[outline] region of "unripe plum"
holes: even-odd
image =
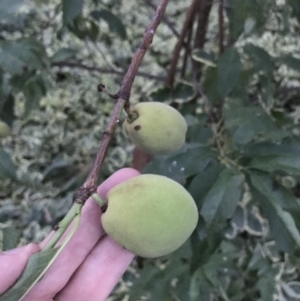
[[[8,137],[6,136],[10,135],[10,128],[5,122],[1,121],[0,122],[0,139],[3,138]]]
[[[108,204],[107,210],[101,215],[102,223],[106,233],[122,246],[126,249],[137,255],[148,258],[152,258],[162,256],[172,252],[181,246],[189,237],[197,225],[198,217],[198,211],[192,196],[178,183],[164,176],[145,174],[127,180],[116,186],[110,190],[107,196]]]
[[[124,130],[135,145],[142,150],[149,154],[156,155],[164,155],[177,150],[184,144],[187,128],[187,124],[183,116],[174,108],[166,104],[158,102],[146,102],[142,103],[139,103],[131,109],[131,116],[127,117],[123,125]]]

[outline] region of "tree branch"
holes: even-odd
[[[221,55],[224,51],[224,0],[218,0],[220,1],[218,9],[219,23],[219,54]]]
[[[51,64],[52,67],[57,67],[61,68],[65,67],[74,68],[84,69],[89,71],[96,72],[103,74],[114,74],[118,75],[123,76],[125,75],[125,71],[121,71],[112,69],[108,69],[97,67],[89,66],[79,62],[78,62],[59,61],[61,62],[56,62]],[[165,77],[153,75],[143,72],[137,72],[136,76],[138,76],[159,81],[163,81]]]
[[[199,10],[198,21],[196,32],[194,43],[194,48],[199,49],[203,49],[204,46],[206,41],[207,26],[208,26],[209,17],[213,3],[213,0],[200,0],[199,6]],[[192,63],[194,68],[196,72],[196,77],[199,82],[199,78],[200,80],[202,69],[202,64],[198,62],[194,61]]]
[[[172,87],[174,81],[177,63],[179,58],[180,52],[184,42],[184,40],[186,36],[194,21],[195,16],[197,11],[197,7],[199,0],[193,0],[193,1],[188,10],[186,14],[186,18],[179,38],[173,52],[173,54],[169,69],[168,74],[165,80],[165,86],[168,87]]]
[[[174,26],[173,22],[169,20],[166,16],[163,16],[162,21],[163,22],[168,26],[174,35],[175,35],[178,39],[180,35],[179,33]],[[145,3],[150,7],[155,10],[156,10],[156,5],[151,2],[151,0],[145,0]]]
[[[118,98],[114,107],[107,127],[103,134],[103,138],[100,144],[96,157],[85,182],[77,191],[74,198],[74,202],[80,203],[84,203],[90,195],[92,195],[96,190],[97,179],[108,149],[108,147],[120,119],[124,106],[129,103],[129,100],[132,86],[139,67],[148,48],[152,42],[153,37],[156,30],[161,21],[168,3],[168,0],[161,0],[156,10],[156,12],[150,24],[146,30],[142,41],[134,56],[121,84],[121,86],[117,94],[116,94]]]

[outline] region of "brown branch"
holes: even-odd
[[[132,86],[139,67],[148,48],[152,42],[153,37],[156,30],[161,21],[168,3],[168,0],[161,0],[159,5],[153,18],[145,33],[142,41],[132,60],[130,65],[125,75],[120,88],[117,94],[118,98],[114,107],[107,127],[103,134],[103,138],[100,144],[96,157],[85,182],[77,191],[73,200],[78,203],[84,203],[90,195],[96,191],[96,187],[98,176],[106,155],[108,147],[119,121],[125,104],[129,102],[130,95]]]
[[[183,63],[181,71],[181,77],[184,78],[187,64],[188,58],[190,56],[191,52],[191,41],[193,34],[193,28],[192,23],[189,29],[187,40],[186,45],[187,43],[187,48],[186,46],[185,51],[183,59]]]
[[[219,27],[219,54],[221,55],[224,51],[224,10],[224,0],[218,0],[220,1],[218,9]]]
[[[56,62],[51,64],[52,67],[57,67],[61,68],[65,67],[74,68],[84,69],[89,71],[96,72],[103,74],[114,74],[118,75],[123,76],[125,75],[125,71],[121,71],[112,69],[108,69],[97,67],[90,66],[83,64],[79,62],[75,62],[59,61],[61,62]],[[163,81],[165,77],[153,75],[143,72],[137,72],[136,76],[138,76],[159,81]]]
[[[180,34],[179,33],[174,26],[173,22],[169,20],[166,16],[163,16],[162,21],[163,22],[167,25],[175,36],[179,38]],[[150,7],[155,10],[156,10],[156,5],[151,2],[151,0],[145,0],[145,3]]]
[[[186,18],[179,38],[178,39],[177,43],[175,46],[172,57],[168,74],[165,80],[165,86],[171,88],[173,85],[176,69],[177,64],[180,54],[181,49],[183,45],[186,35],[193,23],[196,15],[197,9],[197,7],[199,0],[193,0],[193,1],[188,10],[186,14]]]
[[[213,2],[213,0],[200,0],[199,7],[198,22],[195,37],[194,44],[194,48],[201,49],[203,49],[206,41],[206,36],[209,18],[209,17]],[[197,80],[199,80],[201,76],[201,74],[202,64],[198,62],[194,61],[193,60],[193,64],[195,71],[196,69],[196,74]]]

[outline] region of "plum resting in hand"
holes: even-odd
[[[189,237],[197,225],[198,217],[198,211],[192,196],[178,183],[166,177],[157,175],[145,174],[127,180],[119,184],[109,191],[107,196],[108,202],[108,207],[105,213],[101,216],[103,226],[107,234],[113,238],[116,242],[128,250],[135,254],[143,257],[152,258],[162,256],[172,252],[181,246]]]

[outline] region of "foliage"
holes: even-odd
[[[163,101],[176,106],[185,117],[189,125],[186,144],[173,155],[154,157],[142,172],[166,175],[184,185],[193,196],[199,209],[200,221],[190,240],[177,252],[158,260],[142,260],[133,264],[123,277],[127,289],[117,287],[110,299],[119,300],[129,296],[129,300],[221,300],[275,300],[299,300],[300,194],[300,105],[299,0],[236,1],[228,0],[224,8],[224,30],[226,50],[219,54],[218,3],[212,5],[204,49],[193,49],[183,77],[177,78],[173,88],[166,87],[162,81],[166,76],[176,38],[165,22],[161,24],[136,79],[131,96],[131,103],[147,100]],[[113,105],[112,101],[97,92],[96,88],[100,81],[113,91],[117,90],[127,67],[153,12],[148,0],[138,5],[133,1],[95,0],[57,1],[7,0],[0,2],[0,116],[12,129],[12,135],[1,140],[0,155],[0,230],[3,249],[33,241],[40,241],[69,209],[74,190],[83,182],[94,156]],[[132,145],[126,140],[119,128],[112,142],[99,182],[118,169],[130,165]],[[190,2],[177,0],[169,3],[166,16],[177,30],[181,28]],[[200,70],[201,76],[195,76],[195,65]],[[178,75],[182,68],[182,59],[177,67]]]

